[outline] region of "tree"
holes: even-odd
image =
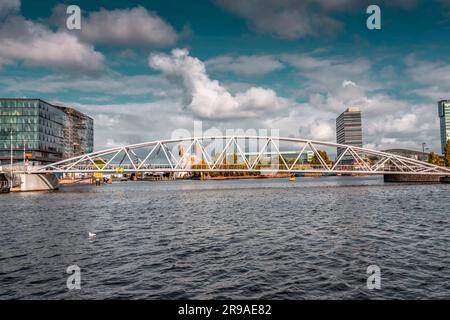
[[[433,152],[430,152],[428,158],[428,162],[431,164],[437,165],[441,165],[441,160],[438,154],[437,154]]]
[[[444,159],[445,165],[446,167],[450,167],[450,140],[447,140],[447,143],[445,147],[444,154]]]
[[[320,156],[327,164],[331,163],[331,161],[329,159],[327,152],[322,150],[318,150],[318,152]],[[317,157],[315,153],[313,157],[312,156],[311,164],[321,164],[321,163],[318,157]]]

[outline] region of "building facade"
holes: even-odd
[[[419,151],[406,149],[389,149],[387,150],[383,150],[383,152],[394,154],[408,158],[410,158],[416,160],[424,161],[428,161],[428,159],[429,153],[423,151]]]
[[[0,98],[0,165],[10,164],[11,158],[15,164],[22,164],[26,158],[29,163],[39,165],[46,164],[61,160],[67,157],[92,151],[93,147],[93,120],[85,115],[89,119],[86,129],[79,128],[79,126],[66,109],[73,109],[56,106],[40,99],[14,98]],[[83,136],[77,140],[70,137],[74,135]],[[75,144],[79,140],[81,144],[75,148]]]
[[[93,119],[86,115],[72,108],[57,106],[65,112],[63,131],[64,146],[62,157],[65,159],[77,156],[85,153],[89,153],[93,151],[93,139],[94,135],[93,128]]]
[[[445,148],[448,140],[450,140],[450,100],[442,100],[438,102],[438,110],[440,121],[440,126],[441,146],[441,150],[443,154],[445,152]]]
[[[336,120],[336,139],[337,143],[349,145],[358,147],[362,147],[363,144],[362,139],[362,123],[361,112],[358,108],[349,108],[340,115]],[[339,157],[341,153],[346,150],[342,148],[337,148],[337,156]]]

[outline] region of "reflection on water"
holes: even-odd
[[[450,294],[450,209],[450,185],[440,184],[421,185],[385,184],[379,177],[325,177],[321,178],[298,178],[296,182],[280,179],[208,181],[128,182],[102,186],[85,186],[67,187],[57,192],[8,194],[0,196],[0,298],[87,299],[122,298],[174,299],[183,298],[273,298],[277,299],[342,298],[448,298]],[[374,291],[366,289],[366,267],[372,263],[381,267],[382,289]],[[66,268],[73,263],[81,267],[81,290],[68,291]],[[95,240],[89,239],[88,231],[98,233]]]

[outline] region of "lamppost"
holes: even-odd
[[[425,147],[426,145],[426,144],[424,141],[422,144],[422,161],[425,161],[425,150],[430,149]]]
[[[12,175],[13,169],[13,130],[11,127],[10,136],[10,169]]]
[[[25,171],[26,163],[26,140],[23,140],[23,161],[24,169]]]

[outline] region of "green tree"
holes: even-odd
[[[327,164],[331,163],[331,161],[329,159],[327,152],[322,150],[318,150],[318,152],[321,157]],[[321,164],[321,163],[318,157],[317,157],[315,153],[313,157],[312,156],[311,164]]]
[[[444,162],[446,167],[450,167],[450,140],[447,140],[447,143],[445,147],[444,154]]]

